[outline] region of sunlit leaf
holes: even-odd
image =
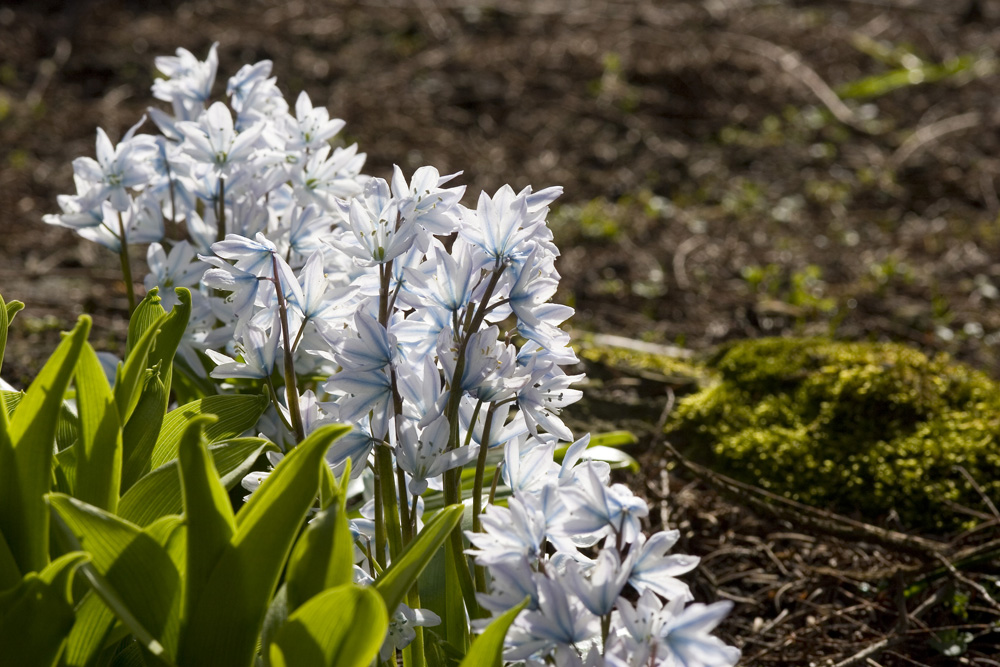
[[[500,667],[502,663],[502,656],[505,637],[510,626],[531,599],[526,597],[520,604],[502,614],[491,622],[480,636],[474,640],[467,655],[462,661],[460,667]]]
[[[352,585],[345,585],[328,590],[311,599],[288,617],[269,648],[270,660],[273,667],[364,667],[372,662],[382,645],[388,626],[388,615],[381,597],[371,589]]]
[[[186,626],[177,658],[179,664],[208,664],[218,667],[246,667],[251,661],[268,606],[299,530],[318,493],[321,465],[325,466],[324,454],[334,440],[350,429],[344,426],[332,425],[319,428],[284,457],[239,513],[231,543],[212,564],[211,576],[200,589],[189,585],[190,597],[185,620]],[[191,572],[195,565],[191,560],[195,551],[189,547],[188,582],[192,582]],[[189,527],[188,544],[196,538]],[[190,519],[193,515],[192,507],[185,506]]]
[[[118,503],[122,461],[122,439],[121,426],[111,390],[96,354],[88,342],[83,347],[76,365],[75,382],[77,389],[77,407],[79,418],[79,439],[75,447],[76,469],[74,495],[81,500],[114,513]]]
[[[90,329],[90,317],[81,316],[75,328],[63,340],[49,359],[22,399],[6,433],[0,433],[0,528],[22,572],[38,572],[47,564],[49,555],[49,512],[43,497],[50,487],[56,426],[64,395],[71,380],[76,363]],[[0,431],[6,430],[6,425],[0,425]]]
[[[140,526],[145,526],[162,516],[182,513],[183,505],[178,464],[175,459],[145,475],[122,496],[118,511],[119,516]],[[214,465],[222,479],[223,486],[228,490],[237,484],[251,469],[254,463],[263,452],[277,449],[275,444],[260,438],[239,438],[218,443],[209,447]]]
[[[395,610],[432,558],[461,520],[464,510],[464,505],[453,505],[441,510],[430,519],[418,535],[376,581],[374,587],[382,596],[388,609]]]
[[[215,415],[218,419],[213,423],[205,426],[204,435],[209,444],[222,440],[234,438],[255,425],[267,406],[269,400],[263,395],[221,395],[203,398],[181,406],[169,412],[164,419],[152,454],[151,463],[152,468],[157,468],[169,461],[177,458],[177,451],[181,435],[189,422],[197,416],[207,414]]]

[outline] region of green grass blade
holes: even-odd
[[[56,426],[63,399],[90,328],[90,318],[82,315],[72,332],[63,339],[23,397],[10,423],[7,437],[0,436],[0,472],[0,530],[4,535],[22,572],[39,572],[49,561],[49,511],[42,496],[50,489]]]
[[[369,588],[347,585],[328,590],[313,598],[291,615],[279,631],[269,649],[272,667],[365,667],[377,656],[388,628],[388,615],[381,597]]]
[[[79,418],[79,439],[76,445],[76,469],[74,495],[87,503],[115,513],[118,503],[122,463],[122,431],[112,392],[96,354],[88,342],[83,347],[76,365],[75,380],[77,391],[77,406]]]

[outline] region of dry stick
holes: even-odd
[[[984,503],[989,509],[995,519],[1000,523],[1000,512],[981,486],[972,476],[964,466],[956,465],[952,467],[958,470],[966,479],[973,488],[980,496]]]
[[[983,120],[982,115],[978,110],[946,118],[923,126],[914,131],[893,154],[887,162],[887,167],[894,171],[900,167],[911,157],[928,145],[951,133],[973,128],[980,124]]]
[[[849,667],[863,663],[889,648],[905,641],[906,637],[896,636],[884,638],[842,661],[837,663],[832,667]]]
[[[812,68],[805,64],[799,55],[776,44],[753,36],[729,32],[721,32],[722,36],[743,51],[761,56],[777,64],[786,72],[795,77],[809,89],[840,122],[866,134],[872,134],[857,117],[854,111],[844,103],[834,90]]]
[[[776,518],[807,524],[811,527],[837,537],[868,541],[899,552],[936,558],[948,551],[948,544],[878,527],[789,499],[771,492],[720,474],[687,459],[669,441],[663,441],[664,447],[683,467],[697,477],[715,488],[744,500],[755,509]]]
[[[1000,612],[1000,603],[997,602],[982,585],[961,573],[949,560],[940,554],[937,558],[948,570],[956,580],[972,588],[978,592],[988,604],[996,610]]]

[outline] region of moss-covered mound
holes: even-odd
[[[958,528],[971,519],[959,506],[985,512],[984,502],[956,467],[962,465],[993,499],[1000,502],[1000,386],[983,374],[941,356],[932,359],[915,350],[898,344],[840,343],[817,339],[765,339],[737,343],[720,352],[709,364],[719,373],[717,381],[680,401],[667,427],[674,442],[709,459],[709,464],[724,473],[806,503],[875,520],[895,510],[907,527],[937,530]]]

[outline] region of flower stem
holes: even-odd
[[[129,310],[130,316],[136,305],[135,300],[134,287],[130,262],[125,228],[122,213],[118,212],[118,217],[120,237],[120,245],[119,256],[129,304]]]
[[[282,333],[286,398],[293,428],[297,443],[301,443],[305,438],[304,428],[299,405],[299,396],[292,352],[292,345],[289,335],[287,310],[279,275],[278,258],[272,253],[272,261],[274,281],[279,309],[279,317]]]
[[[393,484],[394,479],[391,449],[386,443],[380,443],[376,448],[376,461],[378,476],[381,480],[382,505],[391,560],[395,559],[402,550],[402,531],[400,523],[400,514],[396,496],[396,491]]]
[[[491,435],[492,423],[495,412],[495,406],[491,404],[488,408],[481,438],[473,491],[472,526],[472,532],[481,532],[481,521],[483,488],[486,463]],[[486,593],[486,586],[485,569],[479,564],[474,564],[476,591]]]
[[[224,240],[226,233],[225,208],[224,194],[225,192],[225,179],[221,176],[219,176],[218,191],[217,234],[216,240],[220,241]]]

